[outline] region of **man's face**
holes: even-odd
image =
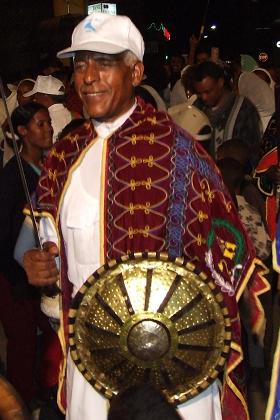
[[[178,56],[172,56],[171,59],[170,63],[173,73],[178,74],[176,73],[180,73],[184,66],[185,65],[182,57]]]
[[[23,95],[29,92],[33,89],[34,86],[34,82],[30,81],[27,80],[27,81],[22,82],[19,86],[17,90],[17,98],[19,105],[24,105],[30,102],[32,102],[33,98],[33,96],[29,97],[24,97]]]
[[[51,100],[51,99],[49,95],[43,93],[37,92],[36,92],[33,98],[34,98],[33,101],[38,103],[48,108],[55,103]]]
[[[134,87],[140,84],[143,73],[143,64],[138,62],[129,66],[124,59],[124,54],[119,54],[113,55],[87,51],[80,51],[75,55],[74,65],[75,87],[86,108],[89,116],[97,120],[111,122],[126,112],[134,104]]]
[[[195,92],[196,92],[198,97],[207,105],[211,107],[217,106],[221,100],[222,97],[224,92],[224,80],[221,78],[217,80],[214,79],[208,76],[201,81],[199,82],[194,82]]]

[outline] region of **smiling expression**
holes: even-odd
[[[124,53],[113,55],[87,51],[79,51],[75,57],[74,63],[75,85],[77,91],[85,106],[89,116],[97,120],[109,122],[113,121],[127,111],[134,103],[134,87],[140,84],[143,72],[143,64],[139,61],[129,66],[126,62]]]

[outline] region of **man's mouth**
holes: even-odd
[[[105,94],[107,92],[103,91],[98,91],[96,92],[82,92],[82,95],[85,97],[89,97],[89,98],[93,97],[97,97]]]

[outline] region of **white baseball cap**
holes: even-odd
[[[196,140],[201,141],[207,141],[211,139],[212,129],[210,122],[206,114],[199,109],[193,105],[188,104],[188,102],[183,102],[185,103],[178,104],[168,109],[168,113],[177,124],[191,134]]]
[[[57,58],[65,58],[74,56],[76,51],[91,51],[110,54],[117,54],[127,50],[129,50],[134,53],[139,60],[142,61],[144,53],[144,43],[142,35],[130,19],[126,16],[105,14],[106,13],[92,13],[77,25],[72,34],[72,46],[57,53]]]
[[[27,97],[28,97],[33,95],[37,93],[42,93],[52,95],[56,95],[56,96],[65,94],[65,88],[63,82],[56,78],[50,75],[49,76],[45,76],[39,75],[36,80],[33,89],[22,96]]]

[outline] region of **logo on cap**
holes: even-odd
[[[91,22],[87,22],[84,26],[84,29],[88,32],[95,32],[96,30],[94,26],[93,26]]]

